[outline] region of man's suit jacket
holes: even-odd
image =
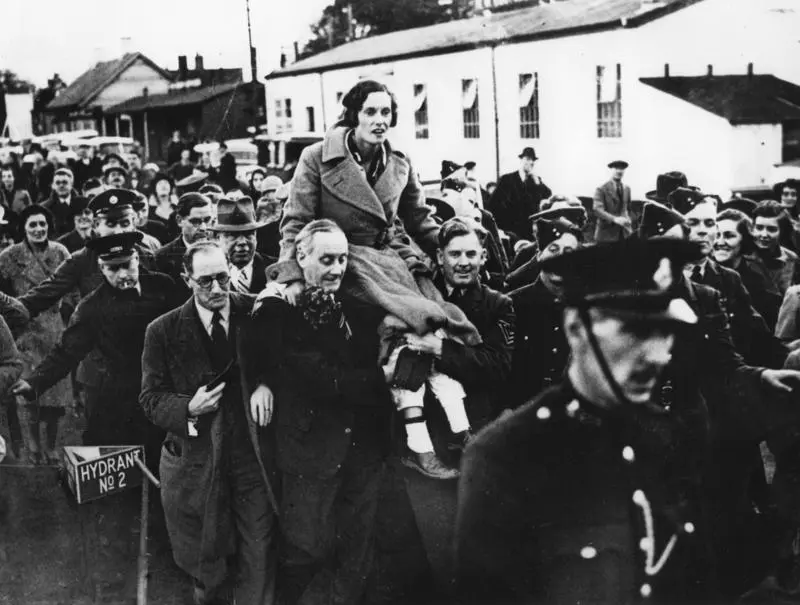
[[[62,203],[53,191],[48,198],[40,204],[49,210],[53,215],[55,226],[55,234],[50,234],[55,237],[59,237],[71,231],[74,227],[74,223],[71,208],[72,203],[78,196],[77,192],[73,190],[71,194],[69,205]]]
[[[267,281],[267,277],[266,272],[268,264],[260,254],[256,251],[253,261],[252,272],[249,289],[249,293],[257,295],[266,287]]]
[[[542,200],[551,196],[552,192],[543,182],[535,183],[530,180],[524,183],[521,179],[517,171],[500,176],[497,187],[491,198],[488,210],[493,214],[499,228],[512,235],[513,239],[533,239],[532,226],[529,217],[539,211]]]
[[[611,180],[596,189],[593,204],[595,211],[599,209],[618,217],[629,217],[629,207],[631,199],[631,189],[626,185],[622,184],[623,194],[622,198],[619,196],[615,182]],[[595,241],[615,241],[623,239],[632,233],[622,227],[606,221],[597,215]]]
[[[182,276],[183,270],[183,257],[187,248],[184,242],[182,234],[161,248],[155,254],[155,262],[156,270],[172,277],[176,284],[177,292],[182,293],[186,299],[191,296],[191,291],[184,281]]]
[[[139,401],[152,422],[168,432],[161,456],[161,493],[175,561],[185,571],[208,586],[218,586],[226,573],[226,557],[235,552],[233,522],[224,482],[224,415],[219,412],[208,415],[209,424],[198,423],[200,429],[197,437],[190,437],[188,426],[188,404],[197,390],[215,377],[211,358],[206,344],[208,337],[198,315],[193,296],[180,307],[156,319],[147,327],[142,364],[142,387]],[[239,403],[244,406],[250,440],[256,454],[260,472],[270,494],[274,494],[267,469],[264,431],[255,426],[249,408],[249,393],[242,380],[242,398]],[[249,329],[249,317],[255,297],[231,293],[231,309],[229,335],[241,350],[242,337]],[[278,511],[274,495],[270,504]],[[230,380],[241,380],[237,375]]]

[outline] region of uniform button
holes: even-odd
[[[349,428],[345,428],[345,434],[350,434],[352,432],[351,428],[347,427]]]
[[[695,532],[695,527],[693,523],[691,522],[686,522],[684,525],[684,530],[687,534],[691,534]]]
[[[586,546],[581,549],[580,554],[582,558],[587,559],[592,559],[596,557],[597,553],[596,549],[591,546]]]
[[[622,451],[622,455],[625,460],[632,463],[635,459],[635,453],[632,447],[628,446],[625,446]]]
[[[530,338],[526,335],[523,339],[526,341]]]
[[[643,584],[640,589],[640,594],[645,598],[649,597],[652,593],[652,589],[650,585],[648,584]]]
[[[557,353],[558,351],[558,349],[554,347],[552,350],[553,353]]]
[[[569,416],[572,417],[577,413],[580,408],[580,403],[576,400],[572,400],[566,407],[566,411]]]
[[[546,407],[540,407],[537,411],[536,413],[537,417],[541,420],[545,420],[550,418],[551,414],[551,411]]]
[[[559,326],[555,326],[554,328],[554,332],[558,332],[560,328]]]
[[[707,339],[709,339],[709,335],[706,333],[705,335],[704,333],[704,338]]]

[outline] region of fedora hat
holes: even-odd
[[[645,197],[650,200],[664,203],[671,192],[680,187],[688,187],[688,180],[685,174],[679,171],[673,171],[664,173],[658,175],[656,183],[656,189],[646,193]]]
[[[534,160],[539,160],[533,147],[525,147],[519,155],[518,158],[528,158]]]
[[[209,229],[219,232],[238,232],[253,231],[266,225],[256,221],[255,208],[253,201],[250,197],[244,196],[234,200],[224,198],[220,199],[217,206],[217,223]]]

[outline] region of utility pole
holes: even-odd
[[[257,69],[257,56],[255,47],[253,46],[252,35],[250,7],[250,0],[245,0],[246,6],[247,23],[251,77],[254,127],[256,136],[258,133],[259,104]]]

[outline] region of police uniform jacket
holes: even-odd
[[[451,339],[443,339],[441,358],[436,361],[436,367],[443,373],[462,383],[467,395],[465,405],[472,429],[477,430],[499,415],[503,408],[510,407],[503,397],[503,390],[511,371],[512,354],[515,340],[515,315],[513,303],[509,297],[485,285],[479,283],[463,290],[450,300],[464,311],[465,315],[477,328],[482,338],[482,344],[468,346]],[[446,289],[440,280],[438,285],[446,294]]]
[[[275,395],[274,418],[277,466],[283,472],[310,477],[332,477],[341,468],[352,445],[358,440],[361,451],[381,459],[387,452],[390,425],[393,409],[386,381],[376,363],[378,348],[377,328],[383,314],[380,310],[360,303],[342,293],[337,293],[347,326],[327,325],[315,329],[304,316],[304,311],[276,297],[264,297],[254,315],[254,322],[242,341],[242,361],[248,390],[265,383]]]
[[[517,407],[532,399],[548,387],[563,381],[563,376],[570,354],[566,339],[563,334],[563,307],[538,277],[535,282],[510,293],[516,313],[516,329],[510,386],[509,407]]]
[[[789,351],[773,334],[762,317],[754,308],[750,295],[737,272],[722,266],[709,258],[706,263],[699,283],[713,288],[720,293],[720,303],[728,318],[732,337],[737,350],[744,358],[746,362],[773,368],[782,368]]]
[[[80,300],[92,292],[105,282],[97,262],[97,253],[84,247],[73,254],[58,266],[55,273],[19,298],[20,302],[25,305],[32,318],[50,308],[62,299],[64,304],[71,306],[73,299],[69,297],[76,289]],[[96,359],[97,353],[93,350],[80,365],[76,379],[82,384],[95,387],[101,385],[104,379],[101,369],[103,364]],[[144,274],[153,267],[154,262],[153,255],[137,245],[140,261],[140,273]],[[72,313],[72,309],[61,308],[62,317],[69,317]]]
[[[174,558],[180,568],[207,586],[219,586],[228,572],[227,558],[236,552],[234,525],[226,482],[225,466],[229,449],[243,443],[228,443],[226,423],[231,414],[246,419],[249,444],[253,449],[262,480],[270,491],[268,444],[267,431],[255,425],[249,409],[249,392],[241,387],[240,372],[234,372],[225,384],[241,395],[236,401],[223,398],[222,413],[205,414],[198,419],[196,437],[189,434],[188,405],[196,391],[219,375],[215,370],[206,330],[201,321],[193,297],[181,306],[158,318],[147,327],[142,363],[142,380],[139,401],[152,422],[168,432],[161,454],[161,495]],[[254,297],[232,293],[228,337],[240,350],[243,332],[247,331]],[[227,404],[243,406],[240,410],[227,410]],[[265,501],[262,505],[266,515],[270,503]],[[237,351],[234,359],[242,360],[241,351]]]
[[[708,593],[709,564],[697,498],[702,454],[685,441],[681,418],[673,414],[658,414],[643,406],[604,411],[578,396],[568,384],[550,388],[533,401],[491,425],[468,446],[462,462],[456,530],[456,564],[462,602],[493,604],[570,604],[683,603],[701,599]]]
[[[111,427],[123,427],[127,421],[141,425],[144,417],[138,405],[138,397],[141,384],[141,361],[146,327],[151,321],[170,310],[174,305],[170,295],[173,291],[171,279],[163,274],[150,274],[140,275],[141,297],[135,297],[112,287],[106,281],[80,302],[60,340],[27,380],[36,392],[42,392],[66,376],[90,353],[94,354],[97,382],[93,385],[99,392],[99,397],[107,414],[105,422]]]

